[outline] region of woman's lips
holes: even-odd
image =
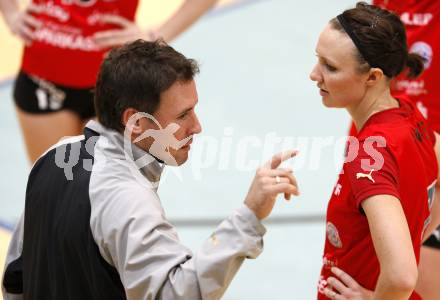
[[[320,94],[321,96],[325,96],[329,94],[328,93],[326,90],[320,89]]]

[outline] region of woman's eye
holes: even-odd
[[[336,68],[328,64],[325,64],[325,66],[329,71],[333,72],[337,70]]]

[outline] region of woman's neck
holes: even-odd
[[[351,116],[358,132],[360,131],[370,117],[376,113],[385,110],[399,107],[399,103],[396,99],[392,97],[389,88],[383,89],[372,89],[368,91],[363,98],[358,104],[351,107],[346,107]]]

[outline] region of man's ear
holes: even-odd
[[[380,68],[371,68],[369,71],[368,77],[366,83],[368,86],[372,86],[376,84],[381,81],[384,76],[385,76],[383,72]]]
[[[123,112],[121,116],[121,121],[124,126],[124,127],[129,126],[131,128],[127,128],[132,134],[139,135],[143,133],[143,131],[139,121],[139,119],[135,122],[129,122],[130,118],[135,116],[135,114],[139,112],[139,111],[133,108],[128,108],[123,111]]]

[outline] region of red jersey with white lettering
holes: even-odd
[[[414,252],[418,264],[423,232],[430,221],[430,212],[438,168],[434,150],[435,138],[432,130],[427,126],[426,121],[411,101],[406,99],[399,99],[400,107],[379,112],[370,117],[355,139],[351,139],[347,148],[346,160],[328,205],[326,220],[326,237],[322,268],[318,291],[318,299],[328,299],[322,292],[327,283],[327,279],[331,274],[330,268],[335,265],[348,273],[361,285],[370,290],[374,290],[380,273],[380,267],[372,241],[367,218],[361,205],[364,200],[375,195],[391,195],[399,199],[404,211],[409,226]],[[414,292],[410,299],[421,299]]]
[[[99,49],[90,37],[96,32],[119,27],[112,25],[100,23],[100,16],[104,14],[118,15],[133,22],[138,4],[137,0],[35,0],[31,2],[38,8],[39,12],[33,15],[44,24],[35,31],[35,39],[29,47],[25,47],[22,62],[22,71],[61,85],[77,88],[86,88],[94,86],[99,68],[104,55],[108,49]]]
[[[406,28],[409,51],[418,53],[426,58],[425,69],[422,75],[415,79],[409,79],[403,74],[396,79],[392,87],[393,93],[396,96],[404,94],[412,100],[427,119],[429,124],[435,131],[440,132],[440,86],[437,81],[440,76],[440,1],[436,0],[374,0],[373,3],[389,10],[393,11],[400,16]]]

